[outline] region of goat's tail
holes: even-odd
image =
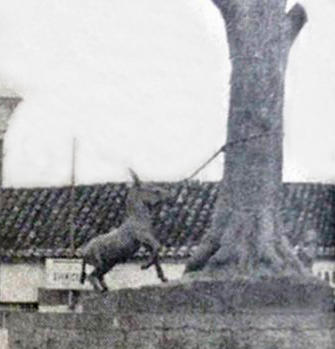
[[[86,267],[86,263],[83,257],[82,262],[82,268],[80,278],[80,283],[83,284],[84,284],[84,283],[86,279],[86,270],[85,272]]]

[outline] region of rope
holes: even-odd
[[[273,134],[278,133],[282,133],[278,131],[275,131],[271,132],[269,131],[264,133],[251,136],[247,138],[243,138],[235,141],[229,142],[224,145],[218,150],[202,165],[188,177],[184,180],[188,181],[190,180],[203,170],[205,168],[222,152],[225,152],[227,148],[240,143],[246,143],[252,140],[264,137]]]
[[[186,177],[186,181],[188,181],[192,179],[194,177],[206,167],[207,167],[209,163],[215,159],[221,152],[224,152],[225,145],[224,145],[217,151],[202,165],[194,172],[187,178]]]

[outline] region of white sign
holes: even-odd
[[[80,283],[80,278],[82,266],[82,259],[67,259],[63,258],[61,259],[46,259],[46,288],[55,289],[65,289],[69,290],[84,289],[88,288],[86,282],[86,287]]]

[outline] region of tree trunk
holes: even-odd
[[[221,12],[225,21],[232,67],[229,116],[228,123],[228,136],[225,152],[224,176],[220,186],[220,192],[210,232],[203,240],[196,254],[188,261],[186,272],[202,270],[219,271],[230,277],[238,272],[244,275],[264,275],[300,273],[306,271],[282,237],[282,224],[278,216],[279,194],[282,182],[282,159],[284,79],[288,56],[291,45],[306,21],[307,17],[303,7],[297,4],[286,14],[286,0],[213,0]]]

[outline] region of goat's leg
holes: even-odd
[[[101,272],[99,268],[95,268],[92,273],[89,274],[88,279],[89,281],[92,285],[95,291],[102,291],[103,287],[101,284],[99,277],[100,277]]]
[[[158,278],[163,282],[167,282],[168,280],[165,276],[162,268],[158,258],[157,257],[154,263],[156,270]]]
[[[117,262],[116,261],[112,261],[99,268],[99,272],[97,276],[102,289],[101,288],[101,293],[108,291],[108,287],[104,279],[104,275],[108,272],[114,267]]]
[[[142,271],[143,270],[147,269],[154,264],[155,264],[155,260],[158,259],[158,250],[157,250],[153,252],[152,253],[149,259],[146,263],[141,266]]]
[[[150,242],[149,238],[143,245],[151,252],[151,254],[147,262],[142,265],[141,268],[143,270],[147,269],[154,264],[156,263],[154,262],[158,259],[158,255],[160,246],[158,242],[154,239],[153,238]]]
[[[100,283],[102,287],[102,291],[100,292],[106,292],[108,291],[108,287],[106,283],[105,282],[103,275],[100,280]]]
[[[101,287],[102,287],[101,292],[102,293],[108,291],[108,287],[106,283],[105,282],[104,277],[104,273],[100,273],[100,275],[98,277]]]
[[[147,263],[141,266],[142,271],[143,270],[148,268],[152,265],[154,265],[159,279],[163,282],[167,282],[168,280],[164,275],[164,274],[163,270],[159,261],[158,250],[156,252],[151,255],[151,257]]]

